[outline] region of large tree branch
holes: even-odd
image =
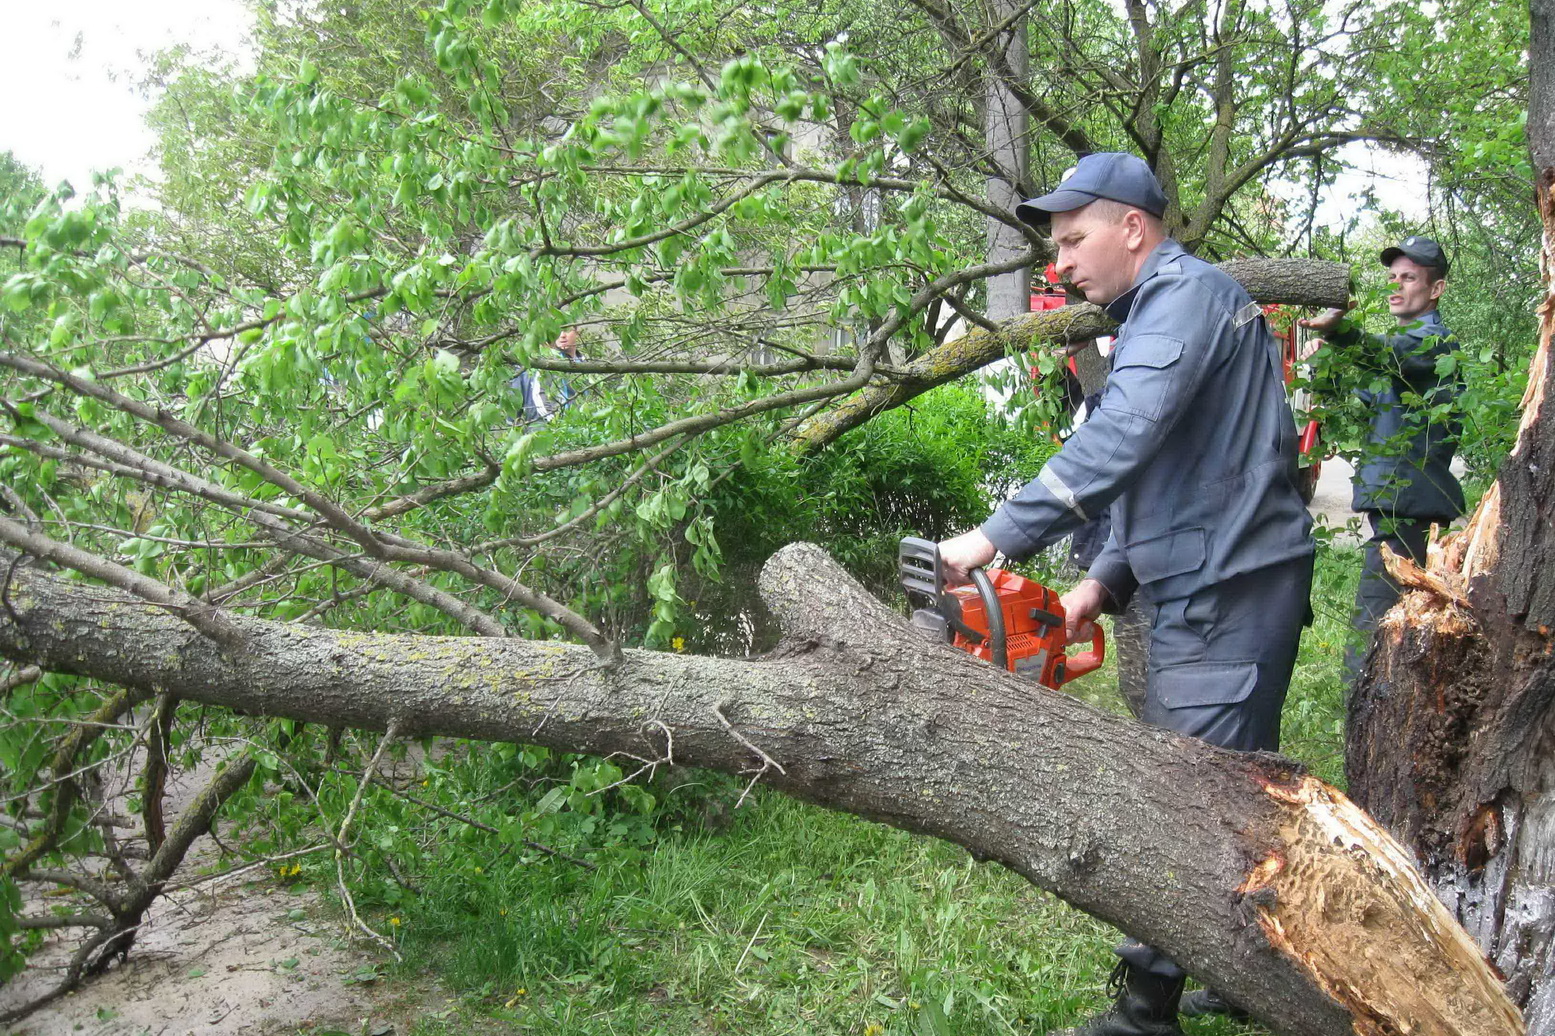
[[[177,619],[109,589],[82,587],[24,568],[12,588],[13,613],[0,615],[0,654],[15,661],[260,713],[336,725],[533,743],[572,750],[660,757],[672,735],[676,762],[762,775],[770,784],[802,798],[959,843],[1168,952],[1201,978],[1228,992],[1284,1036],[1338,1036],[1351,1033],[1501,1036],[1522,1030],[1493,977],[1385,835],[1335,793],[1273,757],[1238,755],[1103,714],[947,648],[923,641],[815,547],[794,545],[773,558],[762,578],[764,595],[790,634],[784,646],[764,660],[740,661],[631,650],[617,666],[603,666],[581,646],[502,639],[372,636],[238,618],[249,650],[238,657],[183,635]]]
[[[1099,307],[1086,304],[1014,318],[1000,325],[998,333],[978,329],[928,352],[909,365],[907,377],[888,384],[873,385],[838,406],[821,413],[800,426],[795,433],[796,448],[806,452],[819,449],[882,412],[905,403],[932,388],[971,373],[1006,356],[1035,348],[1059,346],[1113,333],[1117,326]],[[1349,265],[1311,260],[1259,259],[1230,261],[1219,266],[1239,281],[1261,303],[1333,307],[1346,305],[1349,295]]]

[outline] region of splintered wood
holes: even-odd
[[[1442,566],[1442,549],[1433,541],[1437,527],[1433,526],[1432,532],[1433,540],[1428,549],[1427,566],[1423,568],[1410,559],[1399,555],[1386,543],[1381,544],[1381,556],[1389,575],[1403,588],[1424,590],[1464,607],[1469,607],[1469,600],[1457,575]]]
[[[1473,943],[1424,882],[1406,853],[1381,827],[1340,792],[1308,776],[1291,786],[1265,785],[1269,795],[1289,807],[1289,819],[1282,827],[1283,848],[1256,863],[1241,888],[1271,943],[1307,968],[1319,986],[1352,1012],[1356,1036],[1524,1036],[1523,1019],[1502,990],[1501,983]]]

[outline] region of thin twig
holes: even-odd
[[[588,793],[588,797],[599,795],[614,788],[630,783],[646,771],[650,780],[660,765],[674,765],[673,756],[673,735],[669,727],[659,720],[655,719],[643,726],[657,725],[666,734],[666,745],[664,754],[657,758],[650,760],[625,752],[616,752],[607,757],[607,761],[617,756],[624,756],[642,764],[639,769],[617,781]]]
[[[732,973],[737,974],[740,970],[744,961],[757,940],[766,921],[770,915],[770,911],[764,914],[741,955]]]
[[[389,791],[397,797],[448,819],[454,820],[488,833],[501,836],[502,832],[495,827],[420,799],[399,790],[382,778],[375,778],[375,783]],[[572,856],[547,845],[528,839],[520,839],[521,844],[536,851],[571,863],[591,871],[596,870],[596,865],[586,860]]]
[[[391,721],[358,787],[337,834],[335,856],[338,889],[346,906],[352,921],[363,931],[392,955],[396,961],[403,961],[402,957],[392,942],[369,926],[360,916],[346,882],[344,868],[348,832],[368,787],[373,781],[383,756],[397,736],[401,721],[396,719]]]
[[[786,776],[786,770],[766,753],[737,731],[722,711],[723,705],[730,704],[726,702],[713,707],[713,711],[731,736],[762,760],[762,766],[757,770],[737,801],[734,808],[740,808],[749,794],[761,777],[771,768]]]

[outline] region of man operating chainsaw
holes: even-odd
[[[1088,639],[1100,613],[1119,611],[1137,591],[1152,614],[1144,721],[1234,750],[1273,750],[1302,627],[1307,623],[1314,548],[1309,517],[1296,488],[1297,435],[1286,395],[1280,354],[1258,307],[1238,283],[1167,236],[1162,221],[1167,199],[1147,164],[1132,155],[1087,155],[1055,191],[1017,206],[1017,217],[1052,234],[1060,275],[1122,325],[1111,354],[1112,368],[1097,409],[1034,479],[976,530],[939,544],[948,580],[961,582],[1000,553],[1021,560],[1057,541],[1110,504],[1113,531],[1084,580],[1062,597],[1070,643]],[[1114,1005],[1072,1032],[1074,1036],[1179,1036],[1178,1014],[1229,1013],[1236,1010],[1211,990],[1183,996],[1184,972],[1163,954],[1130,938],[1118,947]]]

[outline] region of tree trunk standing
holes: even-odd
[[[1347,767],[1352,795],[1414,852],[1439,895],[1504,975],[1511,998],[1523,1008],[1530,1033],[1555,1032],[1555,643],[1555,368],[1550,355],[1555,305],[1555,0],[1533,0],[1529,131],[1538,207],[1545,227],[1542,264],[1547,294],[1517,444],[1465,530],[1432,550],[1424,572],[1405,562],[1395,567],[1401,582],[1414,589],[1384,620],[1351,701]]]
[[[1004,212],[1013,212],[1029,179],[1029,116],[1004,76],[990,66],[986,75],[985,141],[996,175],[988,176],[986,189],[989,203]],[[1024,79],[1029,69],[1026,17],[1016,0],[995,0],[989,7],[991,21],[995,26],[1014,19],[999,36],[1009,76]],[[985,315],[998,322],[1030,311],[1030,269],[1024,268],[987,279],[988,300]],[[998,219],[987,218],[987,261],[991,265],[1022,255],[1030,247],[1023,234]]]
[[[1029,183],[1028,114],[1004,80],[990,69],[987,80],[986,139],[991,161],[1001,174],[987,178],[988,201],[1004,211],[1011,211],[1023,200],[1021,188]],[[1138,597],[1114,623],[1113,648],[1118,660],[1119,692],[1136,718],[1142,712],[1149,624]],[[988,279],[988,319],[998,322],[1030,312],[1031,270],[1027,268]],[[1028,246],[1023,236],[1006,224],[991,217],[987,221],[988,234],[987,263],[995,264],[1022,253]],[[1085,396],[1101,391],[1109,368],[1092,339],[1075,354],[1076,370]],[[1005,34],[1004,55],[1012,75],[1024,76],[1029,68],[1026,15],[1021,15]],[[993,22],[999,24],[1012,17],[1020,6],[1015,0],[997,0],[990,9]]]
[[[1278,757],[1230,752],[1108,715],[918,636],[816,547],[795,543],[774,557],[762,574],[761,589],[789,638],[765,660],[743,661],[634,650],[607,664],[582,645],[497,638],[376,635],[232,617],[238,645],[226,650],[167,610],[111,589],[55,578],[0,557],[8,574],[0,620],[0,657],[197,701],[331,725],[527,743],[749,774],[797,797],[961,844],[1161,949],[1288,1036],[1518,1036],[1524,1029],[1493,975],[1387,834],[1337,794]]]

